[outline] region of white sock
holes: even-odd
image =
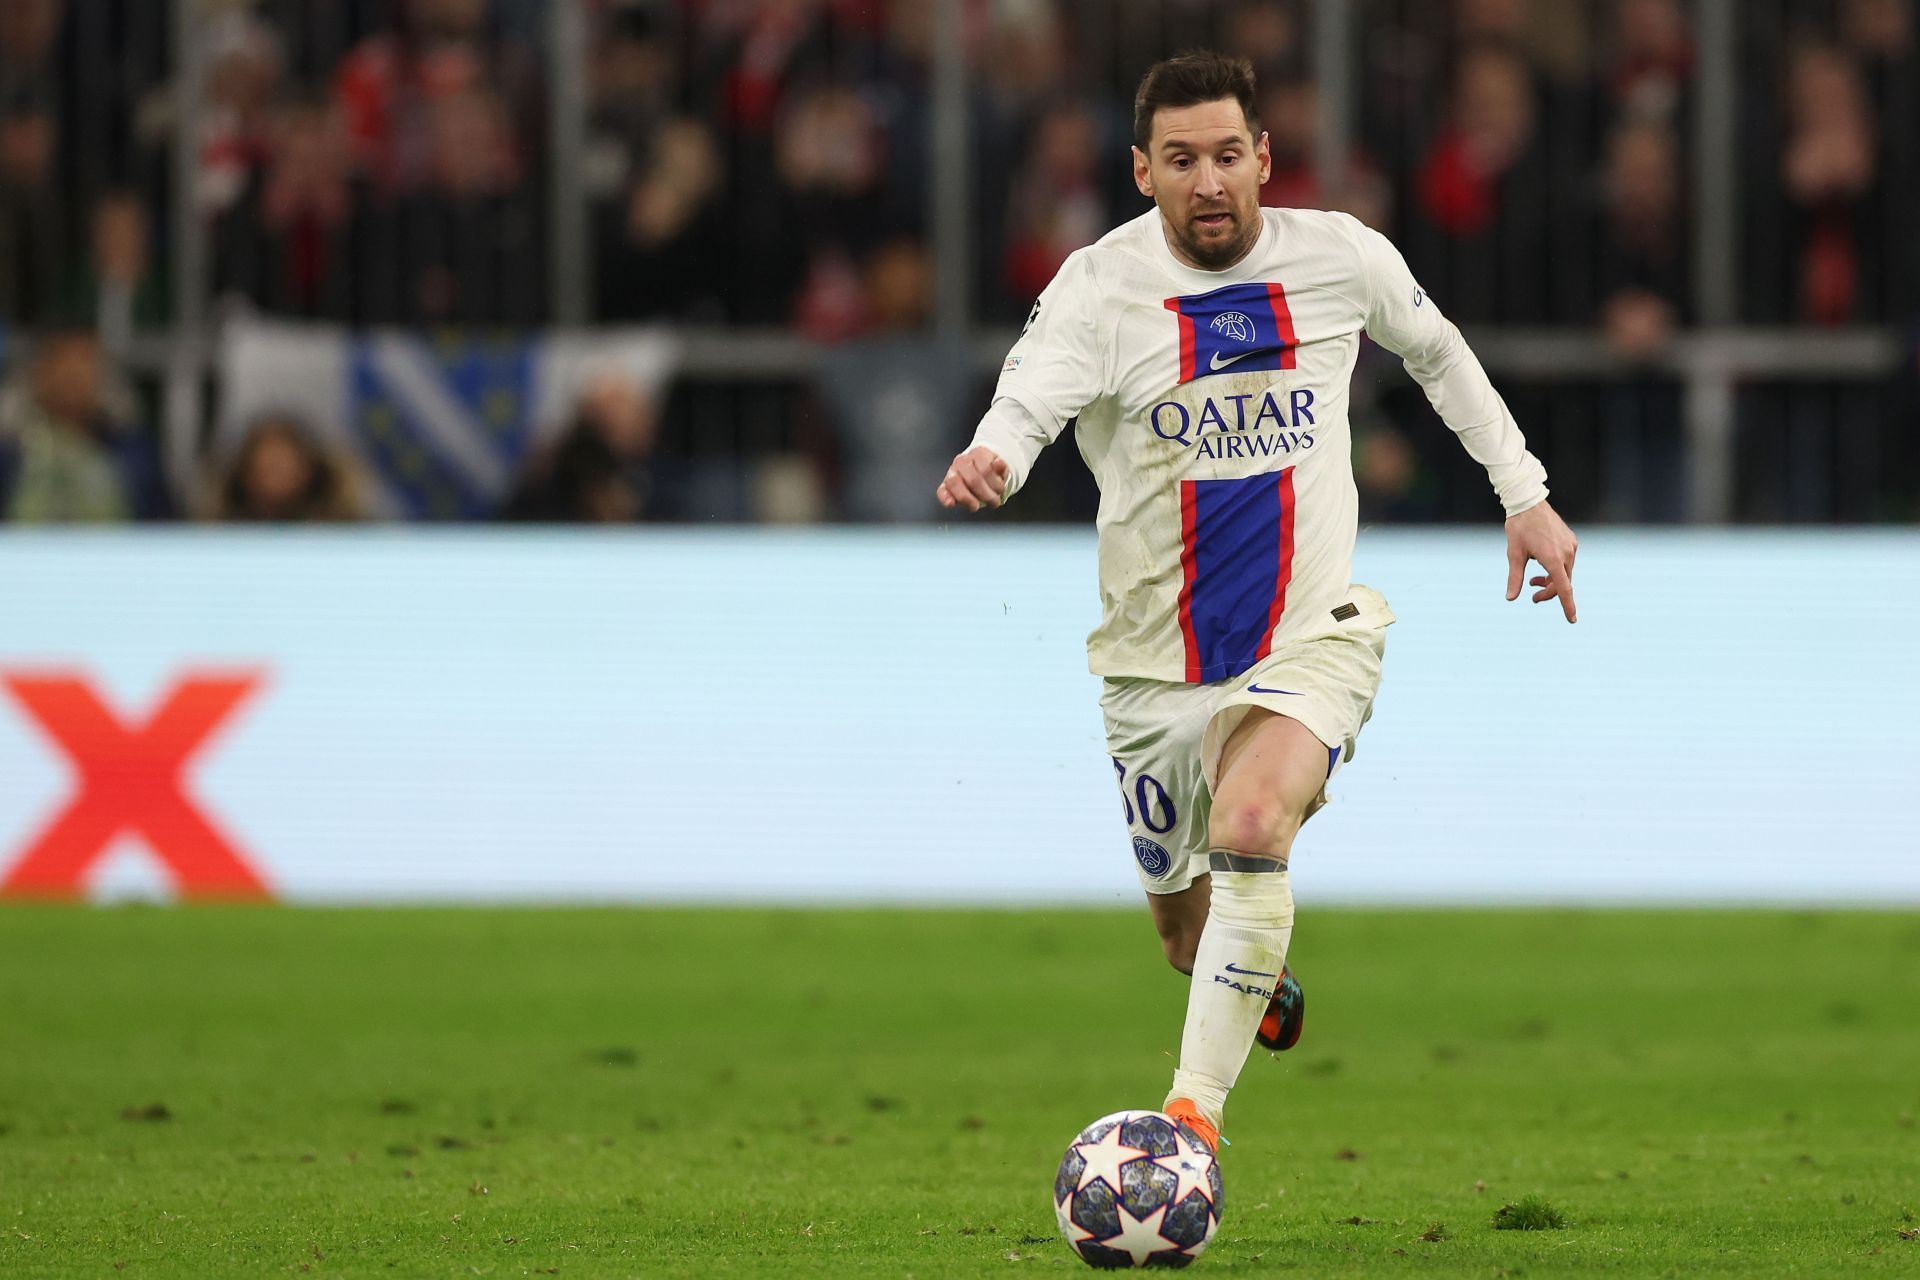
[[[1294,905],[1285,862],[1249,858],[1220,851],[1214,853],[1209,915],[1196,952],[1179,1063],[1168,1098],[1189,1097],[1216,1127],[1221,1123],[1226,1099],[1249,1055],[1255,1033],[1273,995],[1284,966],[1294,919]],[[1234,870],[1230,867],[1255,867],[1259,870]]]

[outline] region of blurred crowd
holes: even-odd
[[[202,220],[215,315],[246,312],[338,322],[527,329],[552,320],[550,7],[537,0],[202,0],[201,103],[183,117],[171,49],[174,5],[142,0],[0,0],[0,325],[24,334],[0,400],[0,514],[17,519],[199,515],[237,519],[349,519],[368,510],[351,466],[293,417],[260,422],[201,478],[163,482],[151,404],[125,378],[124,357],[175,317],[176,213]],[[1275,160],[1267,203],[1344,209],[1394,236],[1434,294],[1462,324],[1597,327],[1628,360],[1649,357],[1695,317],[1693,127],[1699,62],[1692,6],[1683,0],[1359,0],[1355,148],[1332,176],[1313,165],[1318,98],[1307,0],[967,0],[974,316],[983,325],[1015,325],[1066,255],[1146,207],[1127,172],[1131,93],[1142,68],[1171,49],[1209,43],[1255,62]],[[689,510],[657,470],[700,461],[705,418],[728,414],[813,478],[789,510],[885,520],[925,514],[900,488],[962,439],[986,388],[928,332],[935,274],[929,249],[933,25],[924,0],[589,0],[584,85],[587,143],[576,165],[590,205],[593,316],[599,321],[781,326],[833,346],[814,384],[769,402],[737,389],[622,409],[617,389],[592,389],[560,449],[531,458],[501,514],[530,519],[634,519]],[[1741,5],[1739,320],[1750,324],[1909,325],[1919,319],[1920,47],[1915,0],[1759,0]],[[1370,519],[1449,519],[1442,466],[1399,427],[1409,410],[1356,398],[1360,471]],[[1610,412],[1634,424],[1608,458],[1646,499],[1612,515],[1677,516],[1678,392],[1652,379],[1608,387]],[[1064,480],[1048,513],[1078,514],[1087,496]],[[191,129],[191,177],[172,158]]]

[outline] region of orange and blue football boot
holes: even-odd
[[[1304,1022],[1304,994],[1290,967],[1284,966],[1273,997],[1256,1030],[1256,1043],[1270,1051],[1284,1051],[1292,1048],[1300,1040]]]
[[[1217,1127],[1203,1116],[1195,1103],[1188,1098],[1175,1098],[1168,1101],[1163,1108],[1163,1114],[1175,1120],[1205,1141],[1210,1154],[1219,1152],[1221,1141]]]

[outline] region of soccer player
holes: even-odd
[[[936,487],[941,504],[973,511],[999,506],[1019,489],[1040,451],[1077,417],[1077,446],[1099,484],[1098,577],[1104,615],[1088,642],[1138,869],[1167,959],[1192,980],[1178,1066],[1164,1109],[1217,1146],[1226,1100],[1255,1041],[1285,1049],[1297,1038],[1304,1004],[1285,964],[1294,916],[1287,861],[1300,826],[1327,800],[1326,782],[1350,758],[1377,691],[1390,610],[1379,593],[1349,581],[1358,518],[1346,400],[1362,332],[1401,356],[1440,416],[1487,473],[1507,515],[1508,600],[1518,597],[1529,560],[1540,564],[1533,601],[1556,600],[1573,623],[1575,536],[1547,503],[1546,475],[1478,361],[1388,240],[1343,213],[1261,208],[1257,196],[1270,171],[1268,140],[1256,121],[1254,74],[1246,61],[1198,51],[1153,66],[1136,93],[1132,158],[1136,186],[1156,207],[1070,256],[1035,305],[973,440]]]

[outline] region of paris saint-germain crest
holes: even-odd
[[[1132,841],[1135,857],[1148,876],[1157,877],[1164,875],[1170,867],[1171,860],[1168,851],[1158,843],[1143,836],[1135,836]]]
[[[1221,287],[1203,294],[1165,298],[1165,309],[1176,314],[1180,384],[1227,372],[1282,371],[1295,369],[1295,349],[1298,343],[1284,288],[1278,281],[1252,281]]]
[[[1255,341],[1256,333],[1253,319],[1239,311],[1226,311],[1215,317],[1211,324],[1212,330],[1229,339],[1250,345]]]

